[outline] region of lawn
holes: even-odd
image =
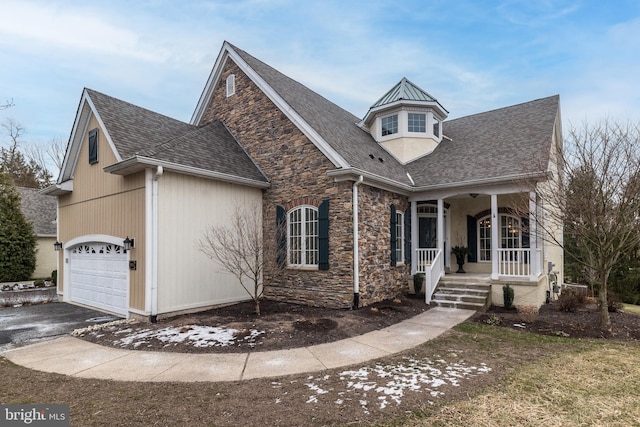
[[[598,425],[619,426],[640,425],[640,344],[632,341],[622,342],[551,337],[474,323],[464,323],[440,337],[412,350],[363,365],[295,376],[224,383],[135,383],[74,378],[28,370],[0,358],[0,403],[65,403],[71,406],[71,425],[93,426],[112,425],[142,426],[223,425],[388,425],[393,426],[462,425],[477,426]]]
[[[623,311],[629,313],[637,315],[640,315],[640,305],[624,304],[623,305]]]

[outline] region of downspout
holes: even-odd
[[[163,166],[157,166],[156,172],[153,178],[152,187],[152,265],[151,306],[151,322],[156,324],[158,309],[158,180],[163,174]]]
[[[359,252],[358,248],[359,234],[358,207],[359,206],[358,199],[358,187],[363,181],[363,177],[361,174],[356,182],[354,182],[353,187],[353,257],[354,281],[353,286],[354,290],[353,301],[353,308],[354,310],[359,308]]]

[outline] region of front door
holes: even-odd
[[[437,248],[437,218],[433,217],[419,217],[419,248]]]
[[[438,222],[437,219],[437,208],[432,205],[418,205],[418,248],[438,248],[437,233]],[[445,209],[444,216],[444,224],[443,235],[445,239],[443,243],[444,253],[444,260],[445,266],[449,266],[449,256],[447,246],[447,219],[447,213]]]

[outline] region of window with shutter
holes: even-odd
[[[89,163],[92,164],[98,163],[98,130],[97,128],[90,131],[88,139]]]

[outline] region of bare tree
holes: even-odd
[[[9,108],[13,106],[14,106],[13,99],[9,100],[8,100],[4,103],[0,104],[0,110],[8,109]]]
[[[571,128],[566,139],[564,150],[558,150],[556,157],[552,156],[552,167],[556,172],[554,179],[545,185],[538,186],[538,196],[542,199],[544,208],[541,212],[533,213],[539,230],[543,232],[543,237],[562,247],[566,257],[581,266],[584,277],[589,278],[598,287],[601,325],[602,331],[612,332],[607,300],[609,276],[615,265],[626,255],[640,244],[640,125],[630,123],[622,124],[606,119],[599,123],[590,125],[586,123],[580,128]],[[552,232],[560,225],[564,227],[564,235]]]
[[[31,161],[38,165],[42,169],[49,170],[53,175],[57,175],[61,169],[64,158],[66,147],[65,141],[61,137],[56,137],[43,144],[39,144],[33,143],[27,146],[23,149],[26,157]]]
[[[51,184],[52,180],[52,175],[45,163],[42,156],[38,156],[39,152],[38,149],[32,152],[36,157],[29,155],[30,151],[24,152],[21,148],[22,137],[26,132],[25,128],[19,123],[11,119],[5,119],[1,125],[9,141],[8,147],[0,147],[0,170],[8,174],[17,186],[37,188],[43,188]]]
[[[198,243],[199,250],[221,265],[222,269],[234,275],[255,303],[256,309],[256,314],[260,315],[260,301],[263,297],[265,287],[269,284],[264,281],[265,277],[277,277],[277,273],[280,269],[277,264],[277,248],[275,242],[271,244],[269,239],[263,239],[262,209],[260,203],[246,204],[236,203],[228,222],[224,225],[212,225],[205,231],[204,236]]]

